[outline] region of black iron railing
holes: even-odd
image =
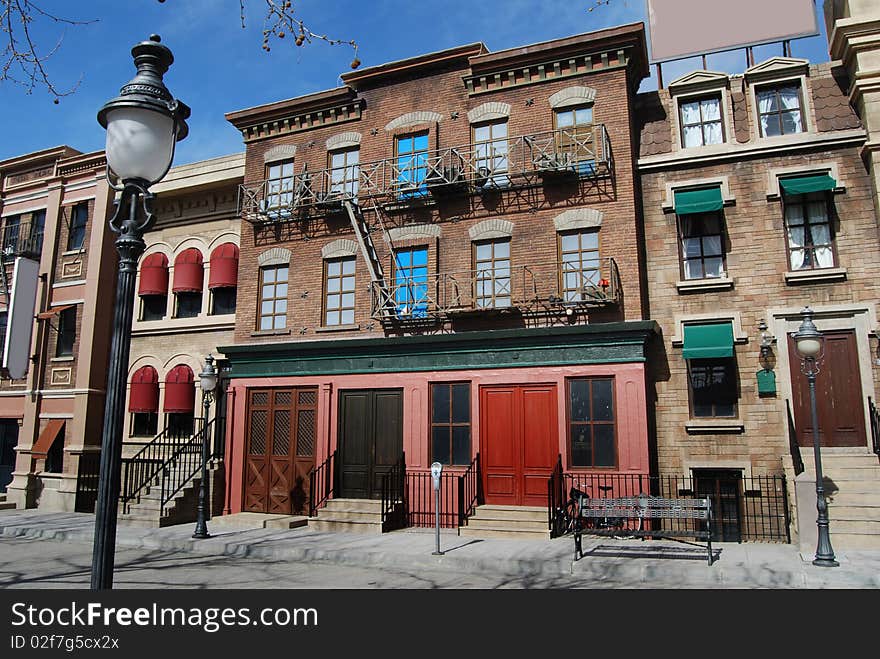
[[[100,451],[95,451],[82,453],[79,457],[74,510],[78,512],[94,513],[97,499],[100,464]]]
[[[763,475],[739,478],[738,491],[721,505],[713,499],[712,505],[716,518],[714,523],[735,523],[738,538],[743,541],[790,542],[790,517],[785,476]],[[574,487],[595,498],[635,497],[642,493],[669,499],[716,495],[699,487],[700,476],[650,476],[646,474],[611,474],[565,473],[560,477],[555,469],[548,483],[548,511],[551,522],[550,530],[554,532],[553,519],[560,504],[566,500],[564,494]],[[692,524],[692,520],[671,520],[654,521],[662,526],[658,530],[687,530],[685,525]],[[722,520],[722,512],[730,519]]]
[[[325,461],[312,469],[309,473],[309,517],[315,517],[319,508],[323,507],[328,499],[335,495],[335,488],[337,480],[335,476],[336,454],[334,450]]]
[[[160,474],[161,486],[161,506],[163,511],[168,503],[202,470],[202,442],[210,440],[214,419],[206,424],[202,423],[202,428],[174,452],[164,466]]]
[[[381,519],[383,532],[404,527],[407,521],[406,504],[406,484],[407,480],[405,455],[403,452],[397,463],[381,476]]]
[[[471,463],[463,474],[458,476],[458,525],[463,526],[467,524],[467,519],[474,513],[475,507],[483,503],[482,481],[480,463],[480,454],[477,453]]]
[[[435,511],[436,507],[436,498],[433,488],[433,481],[431,473],[426,471],[416,472],[408,471],[406,475],[407,500],[407,527],[434,527],[436,523]],[[444,470],[441,474],[440,485],[439,515],[441,528],[457,528],[461,523],[461,505],[462,497],[460,487],[460,475],[453,472]]]
[[[872,450],[876,454],[880,460],[880,412],[870,397],[868,398],[872,441]]]
[[[122,485],[120,499],[123,514],[129,512],[131,504],[135,501],[147,487],[161,485],[161,475],[172,456],[177,455],[181,447],[189,444],[194,439],[201,443],[201,433],[191,434],[178,429],[165,429],[130,458],[122,458]],[[198,426],[202,421],[200,417],[194,420]]]
[[[795,425],[791,408],[790,401],[786,399],[786,405],[788,425],[788,432],[789,448],[793,464],[794,472],[796,476],[804,472],[804,465],[801,454],[797,436],[797,431]]]
[[[43,222],[21,222],[7,222],[3,228],[1,241],[3,251],[12,256],[39,257],[42,249],[44,231]]]
[[[548,481],[548,524],[551,537],[557,537],[562,534],[563,530],[560,526],[560,518],[558,511],[564,506],[566,499],[565,483],[562,462],[562,458],[560,454]]]

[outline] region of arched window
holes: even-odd
[[[201,311],[202,294],[204,273],[202,253],[196,248],[189,248],[180,253],[175,260],[174,267],[174,277],[172,290],[175,295],[176,301],[175,318],[187,318],[196,317]]]
[[[165,389],[164,411],[166,415],[166,428],[171,434],[179,436],[188,436],[193,434],[194,428],[195,383],[192,369],[184,364],[178,364],[166,376]]]
[[[236,294],[239,248],[233,243],[224,243],[213,250],[210,259],[210,266],[209,287],[211,294],[211,308],[210,313],[214,315],[235,313],[236,305]]]
[[[153,253],[144,258],[141,265],[140,272],[139,295],[141,299],[141,310],[140,319],[144,321],[155,320],[160,320],[166,315],[168,286],[169,281],[168,270],[168,260],[164,253]]]
[[[144,366],[137,370],[132,377],[130,386],[129,405],[129,411],[132,415],[130,436],[155,436],[158,431],[159,389],[159,381],[157,371],[151,366]]]

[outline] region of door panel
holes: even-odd
[[[556,386],[521,388],[522,408],[521,422],[523,447],[522,490],[522,504],[530,506],[547,505],[547,480],[559,453],[558,443],[556,439],[557,432],[556,417]]]
[[[711,528],[713,541],[738,542],[742,541],[740,518],[742,491],[742,476],[740,472],[735,470],[694,470],[697,497],[710,497],[712,509],[712,519]]]
[[[481,388],[481,456],[486,476],[485,495],[487,503],[506,505],[515,505],[517,501],[516,479],[520,446],[517,436],[516,388],[511,387]]]
[[[864,407],[855,333],[851,331],[825,332],[824,359],[819,363],[820,368],[816,378],[816,397],[820,445],[830,447],[867,446],[867,437],[864,420]],[[800,360],[793,340],[789,335],[789,354],[791,367],[793,406],[799,446],[813,447],[813,435],[808,381],[800,369]]]

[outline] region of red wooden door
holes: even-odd
[[[480,418],[480,447],[484,476],[484,491],[487,504],[542,506],[547,504],[547,481],[558,454],[558,442],[556,404],[556,389],[554,385],[513,385],[481,387]]]
[[[820,445],[829,447],[866,446],[867,438],[864,420],[864,406],[855,333],[851,331],[824,332],[824,356],[816,380],[816,396]],[[794,415],[799,446],[811,447],[813,442],[809,387],[805,376],[800,369],[801,362],[795,348],[793,339],[789,338],[789,356],[791,367]]]

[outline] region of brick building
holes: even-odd
[[[319,504],[328,492],[342,499],[379,499],[383,476],[405,455],[408,488],[418,488],[432,461],[443,462],[454,475],[475,470],[477,454],[486,504],[547,506],[547,479],[559,456],[567,472],[648,474],[645,350],[656,326],[646,319],[643,260],[635,176],[637,137],[633,132],[635,91],[647,74],[644,33],[640,23],[494,53],[478,43],[344,74],[339,88],[227,114],[241,132],[246,146],[235,343],[221,348],[232,368],[227,407],[227,511],[294,512],[308,509],[309,470],[336,474],[311,499]]]
[[[97,313],[99,301],[113,299],[117,256],[106,220],[114,198],[105,178],[106,164],[102,153],[83,154],[64,145],[0,162],[0,208],[2,213],[3,253],[2,318],[11,317],[13,312],[32,322],[25,322],[12,349],[27,357],[24,377],[12,380],[8,370],[0,381],[0,441],[3,445],[0,484],[9,500],[19,508],[34,507],[49,510],[90,510],[93,505],[98,453],[102,434],[105,382],[112,314]],[[13,273],[29,271],[36,281],[35,304],[21,300],[10,310],[10,294],[17,286]],[[28,261],[33,267],[18,268]]]
[[[837,482],[831,510],[835,546],[858,546],[878,536],[864,524],[877,510],[853,505],[863,488],[876,489],[876,476],[861,478],[876,461],[870,450],[869,398],[875,398],[878,370],[875,364],[880,251],[870,178],[860,156],[868,136],[846,97],[847,73],[838,63],[811,65],[804,60],[779,57],[754,65],[739,76],[698,70],[669,84],[669,88],[639,96],[641,142],[638,166],[642,189],[650,316],[660,324],[663,338],[651,360],[656,390],[656,462],[659,474],[683,474],[696,480],[690,487],[716,497],[721,538],[733,540],[750,538],[750,513],[778,497],[770,481],[760,482],[759,476],[787,473],[792,484],[799,446],[812,447],[808,388],[790,337],[801,323],[801,310],[809,304],[816,313],[816,325],[826,334],[825,359],[817,381],[825,472]],[[815,529],[815,491],[805,482],[800,493],[790,490],[807,522],[801,530]],[[805,448],[802,458],[810,475],[812,451]]]

